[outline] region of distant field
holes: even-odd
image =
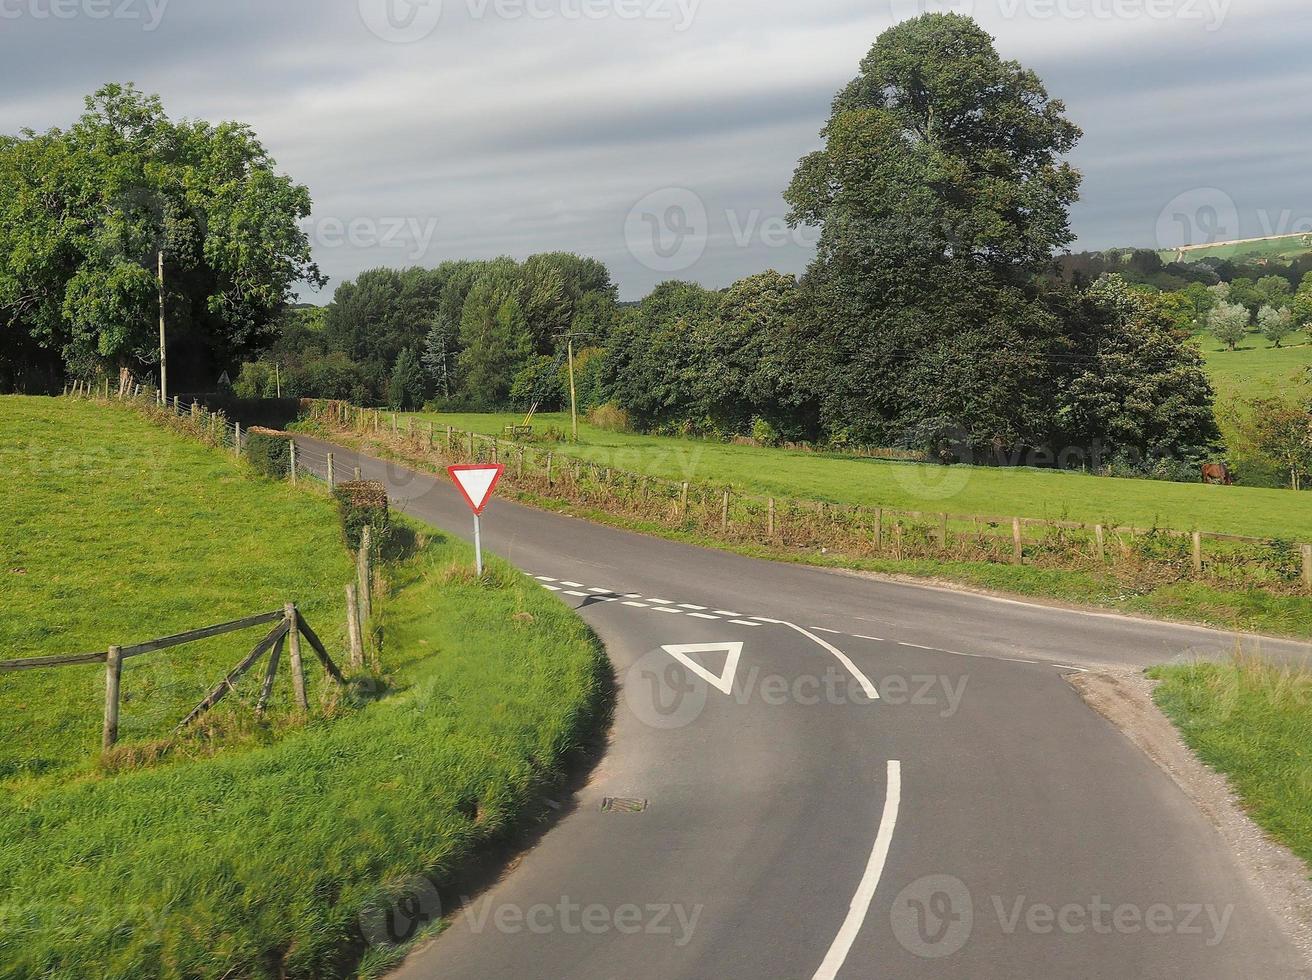
[[[925,511],[1074,520],[1145,527],[1157,526],[1312,540],[1312,498],[1270,488],[1224,487],[1103,478],[1063,471],[892,463],[836,454],[820,454],[603,431],[583,423],[580,446],[559,445],[558,450],[607,466],[669,479],[723,483],[763,495],[802,497],[841,503]],[[488,434],[500,434],[505,426],[522,418],[501,414],[419,414],[423,420]],[[568,430],[568,415],[554,414],[537,417],[537,428]]]
[[[1262,336],[1253,334],[1240,343],[1237,350],[1231,351],[1209,335],[1200,336],[1199,342],[1206,359],[1207,369],[1215,384],[1220,407],[1233,398],[1244,400],[1290,394],[1300,379],[1308,377],[1307,372],[1312,366],[1312,346],[1305,332],[1291,335],[1283,348],[1276,349]]]
[[[1242,259],[1289,260],[1297,258],[1312,250],[1304,241],[1305,235],[1301,233],[1263,241],[1226,245],[1219,245],[1185,252],[1185,262],[1196,262],[1206,258],[1214,258],[1231,260]],[[1169,249],[1158,252],[1163,261],[1172,262],[1176,258],[1177,250]]]
[[[345,613],[341,590],[352,571],[332,502],[283,485],[249,479],[231,458],[154,425],[130,411],[69,399],[0,397],[0,470],[7,484],[0,501],[0,659],[93,652],[280,608],[295,600],[327,642],[340,634]],[[0,680],[0,781],[89,765],[99,748],[105,669],[94,664],[4,675]],[[163,737],[256,641],[259,635],[236,634],[133,660],[124,667],[121,736],[125,742]]]

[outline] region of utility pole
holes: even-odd
[[[280,364],[279,362],[275,361],[276,391],[276,397],[281,400]]]
[[[168,399],[166,339],[164,267],[164,254],[162,248],[158,250],[158,272],[159,334],[160,378],[160,396],[161,404],[167,404]]]
[[[570,391],[573,441],[577,443],[579,439],[577,407],[572,336],[571,334],[568,340],[568,355]]]

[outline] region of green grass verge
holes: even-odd
[[[608,467],[670,479],[726,484],[757,494],[909,510],[1068,520],[1149,528],[1153,526],[1312,541],[1312,500],[1271,488],[1223,487],[1095,477],[1072,472],[1026,468],[952,467],[880,461],[831,453],[813,453],[606,431],[582,424],[579,445],[560,444],[558,450]],[[523,420],[505,414],[419,414],[417,420],[488,434],[501,434],[506,425]],[[568,429],[567,415],[544,415],[535,420],[539,428]]]
[[[467,546],[433,533],[409,561],[389,570],[390,594],[382,604],[384,686],[356,684],[335,718],[283,729],[276,740],[200,758],[175,757],[160,764],[111,773],[67,769],[55,777],[12,779],[0,799],[0,975],[7,977],[329,977],[377,973],[398,957],[395,947],[365,943],[367,910],[385,908],[420,874],[441,886],[473,861],[482,846],[513,831],[542,786],[558,778],[572,753],[602,722],[608,676],[601,646],[574,613],[496,559],[486,582],[473,581]],[[172,459],[186,460],[193,451],[233,484],[225,489],[202,480],[193,487],[199,510],[173,531],[174,549],[153,551],[151,595],[170,596],[161,575],[180,593],[210,586],[203,566],[181,574],[188,547],[175,536],[220,537],[229,533],[228,508],[209,506],[212,499],[266,498],[296,507],[301,523],[317,520],[321,500],[311,494],[238,477],[218,454],[149,427],[138,432],[129,414],[60,402],[58,410],[90,430],[100,418]],[[73,551],[83,568],[64,571],[80,600],[96,606],[128,572],[117,560],[135,539],[98,534],[105,557],[94,580],[89,552]],[[57,724],[61,714],[28,708],[20,725],[7,682],[0,694],[0,720],[24,737],[6,748],[14,760],[63,735],[34,725]],[[41,429],[41,410],[56,403],[0,401],[6,420],[22,410],[31,429],[19,455],[41,459],[73,437],[63,425]],[[92,494],[78,479],[97,443],[90,441],[64,467],[65,478],[41,477],[49,496]],[[147,459],[119,470],[106,452],[94,481],[96,494],[121,494],[115,483],[138,484]],[[55,622],[61,608],[27,596],[27,613]],[[147,526],[163,498],[144,494],[136,513]],[[102,636],[93,607],[80,613],[89,635]],[[179,486],[163,472],[151,486],[172,496]],[[82,709],[84,691],[74,683],[66,698]],[[67,521],[79,507],[50,500]],[[72,739],[67,754],[79,760],[84,742]],[[59,599],[58,583],[46,587],[48,603]],[[225,568],[246,568],[238,553]],[[344,581],[335,568],[326,588]]]
[[[251,480],[242,465],[224,454],[161,427],[129,409],[68,399],[0,397],[0,470],[7,478],[0,510],[0,659],[99,651],[274,610],[293,600],[326,642],[340,648],[345,612],[342,590],[353,570],[331,500],[284,484]],[[4,675],[0,688],[0,781],[56,775],[90,766],[99,752],[104,668],[88,665]],[[121,735],[127,745],[163,738],[262,635],[254,632],[226,636],[131,660],[124,666]],[[290,700],[281,689],[276,705]]]
[[[1252,818],[1266,831],[1312,865],[1312,674],[1300,669],[1273,666],[1254,659],[1237,659],[1224,664],[1195,664],[1154,668],[1149,675],[1161,681],[1155,695],[1158,704],[1177,726],[1187,744],[1210,767],[1226,776]]]

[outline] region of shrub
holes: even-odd
[[[607,431],[618,432],[630,432],[632,428],[628,412],[613,403],[607,403],[594,407],[588,415],[589,422],[596,427]]]
[[[290,468],[292,436],[287,433],[259,427],[254,427],[248,430],[245,446],[247,459],[258,473],[274,479],[283,479],[289,476]]]
[[[373,528],[375,542],[380,544],[389,527],[388,497],[385,486],[377,481],[346,482],[334,488],[333,495],[337,502],[347,544],[354,551],[359,550],[363,529],[367,525]]]
[[[777,446],[781,440],[780,432],[768,420],[758,417],[752,421],[752,439],[761,446]]]

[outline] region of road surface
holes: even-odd
[[[1080,699],[1065,679],[1074,670],[1227,654],[1237,638],[1215,631],[1058,609],[762,561],[634,534],[497,500],[483,520],[483,542],[579,611],[606,644],[619,687],[612,743],[571,809],[509,874],[455,913],[445,934],[409,955],[397,978],[921,978],[1307,977],[1305,964],[1213,828],[1168,777]],[[468,539],[471,516],[448,482],[302,437],[303,462],[334,452],[339,473],[358,465],[366,478],[383,480],[397,509]],[[1306,645],[1267,643],[1271,656],[1304,657]]]

